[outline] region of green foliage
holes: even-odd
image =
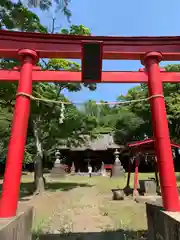
[[[16,3],[15,3],[9,0],[2,0],[0,3],[1,10],[0,11],[0,29],[12,30],[16,30],[28,32],[37,32],[48,33],[47,28],[42,25],[38,16],[23,6],[23,5],[20,0]],[[1,69],[11,69],[15,66],[19,65],[19,62],[15,59],[1,59],[0,61],[0,65]]]
[[[91,34],[90,30],[82,25],[72,25],[71,24],[70,29],[64,29],[66,28],[61,29],[61,33],[64,34],[75,35],[79,35],[90,36]]]
[[[37,147],[35,144],[34,128],[36,127],[38,138],[41,143],[43,153],[47,155],[54,153],[54,149],[58,146],[65,144],[69,146],[72,145],[77,145],[82,141],[84,141],[82,135],[87,134],[91,134],[91,131],[94,126],[93,124],[89,124],[89,119],[73,105],[66,105],[65,110],[65,121],[61,124],[59,123],[59,119],[61,111],[61,105],[50,103],[31,101],[31,112],[28,131],[27,142],[25,150],[25,159],[24,164],[32,162],[34,157],[37,153]],[[20,3],[13,3],[10,1],[4,1],[4,10],[3,14],[4,18],[2,20],[0,15],[1,24],[1,28],[10,29],[17,29],[21,31],[43,32],[47,32],[47,29],[40,23],[40,19],[33,13],[26,8]],[[10,131],[11,123],[15,101],[15,96],[17,88],[17,84],[1,83],[0,92],[0,105],[1,109],[0,118],[0,135],[1,139],[0,150],[1,158],[5,158]],[[62,84],[37,83],[33,85],[33,95],[39,98],[68,101],[61,92],[64,88],[70,91],[77,91],[81,90],[83,85],[70,83]],[[42,59],[38,64],[45,70],[57,70],[80,71],[80,65],[77,63],[72,61],[61,59],[52,59],[45,61]],[[82,25],[78,26],[73,24],[67,31],[63,28],[62,32],[65,31],[69,34],[81,34],[90,35],[89,30]],[[0,63],[1,69],[11,69],[20,64],[17,60],[11,59],[1,59]],[[92,90],[96,89],[96,85],[92,84],[86,84],[85,86]]]
[[[144,123],[143,119],[139,117],[134,113],[126,109],[124,109],[119,111],[119,119],[118,119],[116,124],[115,139],[118,142],[122,144],[122,143],[126,144],[125,143],[142,139],[143,138],[145,133],[141,130],[141,128]]]
[[[111,107],[107,104],[102,104],[104,103],[103,101],[100,103],[103,103],[98,105],[94,102],[96,101],[89,101],[85,103],[84,104],[81,108],[82,113],[86,115],[88,120],[88,122],[87,126],[91,127],[93,129],[92,134],[94,136],[105,133],[110,133],[114,131],[118,115],[115,113],[117,113],[116,109]]]
[[[42,25],[40,24],[40,20],[38,16],[29,10],[25,7],[23,5],[20,0],[18,3],[14,3],[13,1],[7,0],[1,0],[0,5],[1,9],[0,20],[0,28],[4,28],[9,30],[18,29],[22,31],[36,32],[36,31],[40,32],[44,32],[47,33],[47,29]]]
[[[53,70],[57,70],[76,71],[80,71],[81,69],[81,65],[76,62],[68,60],[62,59],[49,59],[47,65],[46,63],[45,69]],[[60,33],[64,34],[77,35],[91,35],[91,34],[90,30],[82,25],[71,25],[69,29],[61,29]],[[59,85],[61,87],[61,91],[66,88],[69,91],[80,91],[82,88],[82,86],[87,87],[91,90],[94,91],[96,88],[96,84],[82,84],[84,85],[77,83],[67,83]]]
[[[32,101],[31,106],[31,113],[29,122],[27,142],[25,150],[25,159],[24,163],[28,163],[32,162],[34,157],[37,153],[37,147],[35,144],[35,138],[34,129],[36,128],[43,153],[48,156],[54,153],[55,148],[62,145],[71,146],[76,146],[86,140],[85,135],[93,137],[103,133],[114,133],[117,142],[122,143],[144,139],[145,135],[151,137],[152,133],[150,107],[148,103],[144,101],[125,105],[113,106],[106,104],[98,105],[93,101],[86,102],[80,109],[70,103],[65,106],[65,118],[63,123],[59,124],[59,119],[61,112],[61,105],[52,103]],[[47,29],[42,25],[38,16],[27,9],[19,0],[18,4],[8,0],[2,0],[0,4],[1,9],[0,20],[0,28],[4,29],[46,33]],[[15,97],[17,84],[13,84],[1,83],[0,90],[0,136],[1,140],[0,147],[1,161],[5,159],[15,101]],[[166,99],[167,113],[171,137],[175,141],[179,141],[180,127],[180,84],[164,84],[164,92]],[[63,83],[62,84],[37,83],[33,85],[33,95],[39,98],[45,98],[55,100],[68,101],[62,93],[64,89],[75,92],[80,91],[83,87],[87,87],[91,90],[96,90],[96,84]],[[38,64],[45,70],[55,70],[80,71],[81,67],[79,63],[73,61],[61,59],[42,60]],[[126,95],[119,96],[118,101],[135,100],[148,97],[148,90],[146,84],[141,85],[130,89]],[[68,29],[61,29],[60,34],[81,35],[91,35],[90,30],[82,25],[73,25]],[[11,69],[15,66],[19,65],[19,61],[12,59],[1,59],[0,66],[3,69]],[[50,9],[52,1],[47,0],[41,0],[40,5],[41,10]],[[169,65],[165,67],[166,71],[180,71],[180,65],[177,64],[173,65]],[[64,6],[59,0],[55,2],[61,5],[61,9],[68,16],[68,0]],[[32,6],[33,2],[29,2]]]
[[[165,70],[169,72],[180,72],[180,64],[170,64],[166,66],[165,65]]]
[[[57,12],[61,12],[67,17],[68,21],[70,21],[71,13],[71,12],[68,7],[71,1],[72,0],[41,0],[37,1],[33,0],[28,0],[28,5],[29,7],[33,7],[41,9],[43,11],[50,10],[54,5],[55,4],[56,13]],[[26,0],[22,1],[25,2],[25,1]]]
[[[6,152],[7,150],[7,146],[9,138],[10,127],[11,125],[12,115],[9,111],[5,106],[0,106],[0,140],[1,138],[0,147],[0,151],[1,157],[0,157],[1,159],[5,159]]]
[[[94,101],[90,101],[85,103],[81,111],[87,115],[91,124],[93,121],[94,128],[93,133],[95,134],[111,132],[114,132],[116,142],[123,144],[129,142],[133,141],[142,140],[146,137],[152,137],[153,133],[152,132],[151,115],[150,106],[148,101],[134,102],[113,107],[106,105],[96,105]],[[164,84],[164,93],[166,102],[167,116],[169,123],[169,127],[171,139],[177,142],[180,142],[179,138],[180,130],[180,84]],[[143,99],[148,97],[148,90],[147,85],[143,84],[130,89],[126,95],[120,95],[118,98],[119,101],[123,101],[136,100]],[[168,65],[166,68],[167,71],[180,71],[180,65]]]
[[[117,121],[116,129],[115,133],[117,140],[121,142],[126,141],[139,140],[144,139],[145,134],[148,138],[152,136],[151,115],[149,103],[142,101],[144,102],[132,103],[125,107],[121,107],[122,110],[126,108],[127,112],[122,118],[122,119]],[[180,130],[180,84],[164,84],[164,93],[166,104],[167,116],[168,120],[171,139],[177,142],[180,142],[179,138]],[[148,97],[148,90],[147,85],[143,84],[129,90],[125,96],[120,96],[118,100],[134,100]],[[180,65],[178,64],[173,65],[168,65],[165,67],[166,71],[173,72],[180,72]],[[120,114],[122,115],[122,111]]]

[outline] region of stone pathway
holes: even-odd
[[[100,191],[96,184],[94,184],[95,181],[88,182],[88,185],[82,181],[79,185],[73,184],[71,182],[67,182],[67,186],[72,184],[74,187],[66,190],[65,186],[57,189],[56,191],[47,191],[44,195],[35,197],[29,200],[28,204],[33,205],[35,209],[35,214],[34,227],[37,227],[34,233],[33,240],[108,240],[110,239],[115,240],[138,239],[140,238],[134,238],[134,231],[128,230],[124,224],[129,217],[139,221],[136,217],[136,212],[132,210],[131,201],[127,201],[122,203],[118,202],[109,202],[111,195],[107,194],[105,190]],[[122,216],[122,223],[118,221]]]
[[[54,233],[71,232],[75,233],[84,232],[98,232],[105,231],[110,228],[113,224],[108,216],[101,216],[99,208],[99,200],[100,202],[99,196],[95,187],[78,187],[68,192],[64,192],[61,196],[61,199],[59,199],[59,203],[57,208],[53,215],[49,221],[48,225],[45,227],[47,232]]]

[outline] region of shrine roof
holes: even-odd
[[[112,134],[100,134],[97,138],[93,139],[89,139],[91,138],[87,136],[86,135],[84,139],[85,139],[83,143],[76,146],[71,146],[69,149],[69,150],[74,151],[84,151],[88,150],[97,151],[105,151],[109,149],[119,149],[124,147],[124,146],[116,144],[115,142]]]

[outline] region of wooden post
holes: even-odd
[[[22,164],[24,157],[24,149],[26,142],[26,138],[28,126],[28,122],[30,110],[30,98],[19,94],[18,93],[32,94],[32,71],[34,63],[37,59],[37,55],[35,51],[24,49],[19,52],[22,61],[19,84],[18,87],[15,107],[12,125],[11,135],[9,143],[4,179],[1,198],[0,203],[0,218],[8,218],[16,216],[16,212],[19,198],[20,182],[21,176]]]
[[[138,171],[139,164],[139,160],[137,155],[135,161],[135,165],[134,180],[134,186],[133,193],[133,197],[135,197],[139,195],[138,189],[139,183],[138,177],[138,173],[139,169]]]

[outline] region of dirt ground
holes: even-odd
[[[93,177],[91,178],[79,176],[69,176],[64,179],[53,180],[49,178],[47,190],[43,196],[38,196],[34,197],[28,196],[23,198],[23,201],[30,205],[34,206],[34,220],[33,225],[34,239],[67,239],[71,240],[76,239],[83,239],[87,240],[96,239],[147,239],[142,237],[147,227],[146,224],[145,205],[136,203],[130,198],[123,201],[113,201],[111,190],[113,188],[120,187],[125,185],[125,179],[112,179],[105,177]]]

